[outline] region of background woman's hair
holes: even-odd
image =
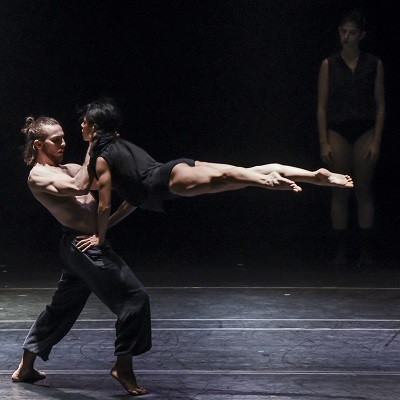
[[[361,12],[361,11],[357,9],[353,9],[345,15],[342,18],[340,22],[340,26],[344,25],[347,22],[352,22],[356,24],[360,30],[361,31],[366,31],[367,29],[367,23],[365,18]]]
[[[26,137],[26,143],[24,149],[24,160],[27,166],[33,166],[36,161],[37,154],[37,150],[33,142],[36,140],[44,141],[47,137],[47,133],[44,127],[50,125],[59,125],[58,121],[52,118],[48,117],[40,117],[37,119],[35,119],[31,116],[27,116],[25,122],[25,124],[21,131]]]

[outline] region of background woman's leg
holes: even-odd
[[[336,244],[336,255],[333,261],[334,264],[345,264],[348,260],[348,251],[347,247],[348,233],[349,197],[351,192],[337,188],[332,188],[331,211],[331,221]],[[332,148],[333,154],[333,161],[330,167],[335,173],[350,174],[352,167],[352,147],[349,142],[336,132],[329,131],[329,142]],[[356,179],[354,184],[357,185]]]
[[[353,152],[353,164],[354,178],[357,183],[355,191],[357,202],[357,208],[359,232],[360,250],[360,257],[359,264],[372,264],[372,258],[370,250],[374,247],[374,242],[373,233],[375,214],[375,207],[373,195],[373,187],[374,171],[377,163],[366,158],[367,152],[373,136],[373,131],[369,131],[363,135],[355,142]]]

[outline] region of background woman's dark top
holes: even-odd
[[[369,53],[361,52],[358,61],[357,65],[354,71],[349,68],[339,53],[337,53],[328,57],[329,88],[327,117],[328,123],[328,128],[342,134],[346,132],[341,132],[346,124],[354,122],[361,124],[363,133],[374,126],[376,111],[376,107],[374,95],[375,87],[375,83],[377,72],[378,58]]]

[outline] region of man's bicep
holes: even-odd
[[[58,196],[66,196],[77,195],[77,189],[73,178],[67,174],[54,173],[50,170],[46,170],[39,172],[34,172],[30,174],[28,182],[29,186],[33,191],[47,193]]]
[[[29,187],[33,190],[37,192],[42,192],[57,195],[59,191],[56,184],[57,180],[55,176],[47,171],[43,171],[40,173],[34,172],[32,171],[29,177],[28,182]]]

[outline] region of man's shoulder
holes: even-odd
[[[55,173],[59,173],[64,172],[67,170],[73,170],[81,168],[81,164],[69,163],[67,164],[58,164],[60,165],[53,166],[46,164],[37,164],[31,169],[30,174],[40,174]]]
[[[52,166],[45,164],[36,164],[31,170],[28,177],[28,183],[31,187],[43,185],[46,181],[53,180],[61,174],[67,174],[73,177],[81,167],[79,164],[70,163],[68,164],[61,164],[57,166]]]

